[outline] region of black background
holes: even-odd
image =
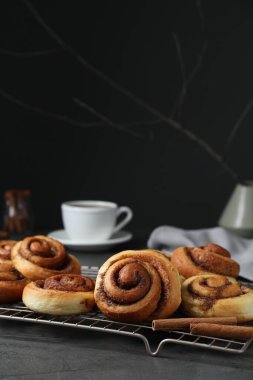
[[[186,228],[201,228],[215,225],[236,180],[218,163],[230,135],[235,127],[236,133],[224,158],[240,180],[252,178],[253,155],[252,142],[253,113],[251,109],[253,94],[253,5],[251,1],[191,1],[187,0],[116,2],[106,1],[4,1],[0,5],[0,82],[1,168],[0,197],[9,188],[31,188],[36,230],[61,228],[60,205],[62,201],[74,199],[104,199],[132,207],[135,216],[128,229],[148,234],[159,225],[168,224]],[[216,153],[216,160],[197,142],[189,138],[187,130],[206,142]],[[180,93],[186,80],[187,86],[181,108]],[[75,99],[83,100],[91,109],[79,107]],[[171,119],[180,124],[180,132],[171,126]],[[125,130],[125,124],[135,122]]]

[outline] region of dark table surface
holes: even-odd
[[[81,379],[155,379],[199,379],[212,380],[217,377],[230,380],[241,378],[245,380],[253,378],[253,344],[244,354],[232,354],[172,344],[165,346],[158,357],[152,357],[147,354],[144,345],[141,340],[93,331],[79,330],[68,328],[13,321],[0,320],[0,379],[29,379],[33,380],[46,379],[64,379],[68,380]],[[112,254],[124,249],[145,248],[145,242],[136,239],[129,243],[115,247],[109,252],[75,253],[82,265],[99,266]]]

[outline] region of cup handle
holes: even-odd
[[[114,233],[120,230],[131,220],[133,216],[133,212],[132,211],[129,207],[124,206],[120,206],[117,211],[116,216],[117,217],[123,213],[126,213],[126,217],[118,224],[114,227],[113,232]]]

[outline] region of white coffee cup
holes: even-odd
[[[76,200],[62,203],[61,207],[63,224],[69,238],[73,240],[87,242],[99,242],[107,240],[114,233],[120,230],[131,220],[133,215],[132,211],[129,207],[123,206],[119,207],[116,203],[104,201],[90,200]],[[126,216],[121,222],[116,225],[117,217],[125,212]]]

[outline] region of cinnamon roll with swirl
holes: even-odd
[[[58,241],[48,237],[37,235],[39,236],[28,237],[18,243],[13,247],[11,255],[14,267],[26,277],[31,280],[35,281],[36,280],[44,279],[51,276],[62,273],[69,273],[80,274],[80,264],[75,257],[67,253],[63,245]]]
[[[98,307],[104,315],[113,320],[127,322],[139,322],[143,320],[165,318],[175,312],[181,301],[181,286],[178,272],[173,266],[165,255],[158,251],[152,250],[145,250],[135,251],[129,250],[118,253],[112,256],[103,264],[98,273],[95,289],[95,300]]]
[[[94,290],[95,282],[91,279],[87,277],[75,274],[61,274],[44,279],[29,283],[25,288],[23,292],[23,301],[26,306],[33,311],[53,315],[75,315],[89,312],[95,307],[94,294]]]
[[[236,317],[239,323],[253,320],[253,290],[247,287],[242,285],[233,278],[219,275],[208,274],[206,275],[193,276],[185,281],[182,286],[182,307],[185,314],[194,317]]]
[[[213,243],[209,243],[205,245],[200,247],[180,247],[176,249],[172,252],[171,262],[178,270],[180,274],[187,278],[192,276],[211,273],[224,275],[227,276],[236,277],[239,275],[240,267],[238,263],[230,258],[230,254],[225,248]]]
[[[0,243],[0,271],[2,272],[6,272],[14,270],[14,267],[11,258],[11,251],[14,246],[17,242],[18,241],[10,240],[1,240]]]
[[[14,270],[15,271],[1,272],[0,273],[0,303],[8,303],[20,301],[22,299],[22,295],[24,287],[25,287],[28,282],[28,280],[23,277],[20,273]]]

